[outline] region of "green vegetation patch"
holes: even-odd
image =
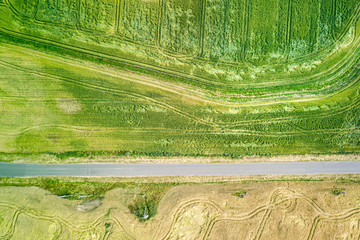
[[[246,190],[240,190],[236,192],[231,195],[238,197],[239,198],[244,198],[246,196],[247,192]]]
[[[334,188],[334,190],[333,188],[331,192],[332,194],[337,196],[341,194],[345,194],[345,190],[341,188]]]
[[[144,187],[140,193],[135,196],[132,203],[128,205],[129,210],[138,218],[140,222],[143,222],[148,220],[155,216],[157,212],[157,206],[165,192],[175,185],[149,185],[145,187]]]

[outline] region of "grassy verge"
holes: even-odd
[[[177,185],[177,183],[143,183],[128,181],[109,181],[109,178],[98,179],[80,178],[70,178],[48,177],[38,177],[34,178],[0,178],[0,186],[20,186],[18,187],[33,186],[47,190],[52,193],[59,196],[69,196],[65,198],[73,200],[82,199],[90,200],[101,197],[108,191],[117,188],[133,189],[138,188],[142,192],[147,193],[150,195],[154,193],[160,194],[164,188],[164,190],[172,186]]]
[[[82,151],[80,152],[46,153],[30,153],[26,154],[22,153],[0,153],[0,162],[17,163],[57,164],[95,163],[125,163],[129,164],[134,163],[225,163],[248,162],[293,162],[316,161],[356,161],[360,160],[360,154],[356,153],[322,154],[287,155],[272,155],[268,154],[260,155],[246,156],[231,154],[208,155],[202,154],[195,154],[163,153],[141,153],[126,151],[96,151],[92,152],[88,151]]]

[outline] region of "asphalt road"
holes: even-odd
[[[0,163],[0,177],[21,177],[44,176],[124,176],[128,177],[145,176],[175,176],[198,175],[257,175],[278,174],[282,175],[295,174],[360,174],[360,161],[335,161],[333,162],[293,162],[263,163],[227,163],[223,164],[219,163],[207,164],[79,164],[57,165],[30,164],[10,163]]]

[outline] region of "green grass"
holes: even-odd
[[[69,1],[70,6],[58,4],[50,7],[51,1],[26,2],[13,0],[0,5],[0,73],[0,156],[4,162],[14,154],[22,156],[42,156],[66,159],[71,157],[108,156],[228,156],[236,158],[240,156],[255,155],[346,153],[358,153],[360,148],[359,67],[360,22],[358,22],[357,1],[304,1],[292,0],[250,1],[246,0],[208,1],[148,1],[132,0],[110,1]]]
[[[309,64],[320,57],[332,62],[328,55],[344,38],[349,29],[355,25],[357,0],[345,1],[308,0],[304,1],[291,0],[252,1],[244,0],[210,1],[190,0],[178,2],[169,0],[159,1],[124,0],[116,2],[108,0],[79,2],[74,0],[59,4],[55,4],[50,1],[41,0],[37,3],[11,0],[9,5],[2,7],[2,29],[14,31],[38,38],[41,37],[55,44],[60,43],[102,53],[141,64],[177,75],[182,75],[229,84],[239,81],[250,84],[255,81],[271,82],[271,78],[287,78],[283,72],[287,70],[290,61],[300,65],[305,62]],[[253,66],[248,64],[249,61],[256,66],[266,64],[265,74],[258,73],[254,81]],[[19,28],[18,24],[23,24],[25,28]],[[273,68],[280,70],[274,74]]]
[[[67,196],[64,198],[71,200],[89,200],[103,197],[106,192],[115,188],[122,188],[138,192],[133,199],[136,200],[138,196],[146,195],[149,202],[154,202],[158,203],[164,193],[173,186],[178,185],[176,182],[156,183],[139,183],[131,180],[122,182],[123,181],[114,181],[110,179],[103,181],[100,179],[78,178],[41,177],[33,178],[4,178],[0,178],[0,186],[16,186],[20,187],[29,186],[35,186],[46,190],[57,196]],[[81,198],[78,196],[88,196]],[[183,184],[189,184],[188,182]]]
[[[1,152],[21,153],[101,151],[138,152],[147,155],[172,155],[178,153],[185,155],[221,155],[225,154],[250,155],[305,153],[350,152],[357,151],[359,143],[348,141],[358,134],[358,99],[357,84],[331,97],[311,101],[282,103],[262,106],[253,104],[234,107],[212,103],[206,103],[201,99],[193,99],[193,93],[179,94],[158,87],[145,85],[136,79],[145,75],[125,75],[121,72],[114,72],[114,77],[99,73],[102,69],[94,66],[89,70],[86,65],[74,61],[58,62],[60,58],[49,55],[38,55],[35,60],[24,48],[4,44],[2,50],[6,63],[0,68],[4,75],[2,79],[2,108],[1,129],[6,138],[2,138]],[[81,107],[77,112],[67,112],[66,107],[72,108],[72,104]],[[26,88],[20,87],[27,81]],[[18,59],[23,59],[20,65]]]

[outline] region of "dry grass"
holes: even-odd
[[[238,178],[236,182],[227,181],[223,183],[207,183],[177,186],[172,188],[165,194],[160,203],[157,216],[142,224],[134,215],[129,212],[127,206],[137,193],[137,189],[115,189],[107,192],[102,200],[95,203],[62,199],[50,194],[44,190],[32,187],[0,187],[0,239],[25,239],[30,236],[34,239],[48,239],[52,237],[64,239],[255,239],[358,239],[360,235],[360,186],[357,182],[345,181],[343,179],[358,180],[360,176],[319,176],[312,179],[295,179],[290,176],[280,178],[275,176],[269,177],[271,181],[263,181],[263,178],[242,179]],[[237,191],[247,191],[244,199],[232,195]],[[343,190],[338,196],[333,193],[334,188]],[[92,207],[85,212],[80,206],[88,206]],[[196,181],[200,179],[191,179]]]

